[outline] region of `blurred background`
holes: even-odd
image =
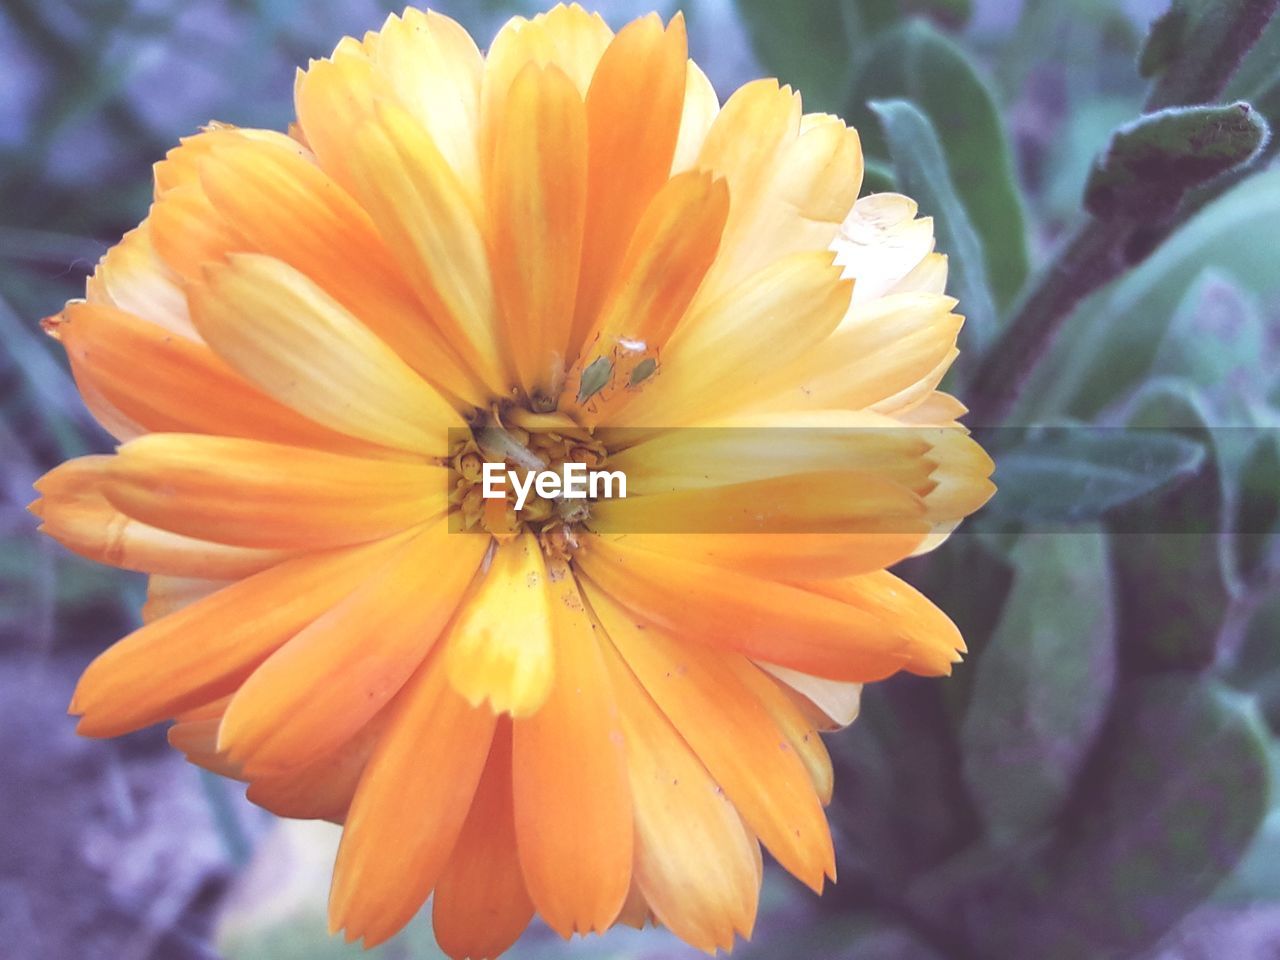
[[[601,0],[596,5],[615,28],[648,9],[687,13],[692,51],[722,94],[766,73],[797,85],[809,108],[840,113],[860,128],[868,158],[867,190],[903,189],[934,217],[967,322],[958,389],[980,425],[1092,422],[1109,433],[999,431],[996,500],[939,552],[903,570],[960,623],[973,653],[949,681],[892,680],[867,691],[860,721],[829,742],[838,768],[833,809],[841,882],[819,901],[778,873],[768,873],[756,936],[739,957],[871,960],[1008,960],[1020,958],[1280,959],[1280,798],[1271,790],[1280,724],[1280,564],[1273,535],[1280,510],[1277,361],[1280,356],[1280,180],[1265,127],[1280,115],[1280,31],[1268,0],[1009,0]],[[0,957],[18,960],[323,960],[364,955],[325,936],[323,913],[337,830],[329,824],[283,823],[247,804],[240,789],[183,764],[157,729],[107,743],[77,740],[64,710],[76,677],[89,659],[136,624],[142,577],[96,567],[39,537],[26,510],[34,478],[66,457],[109,449],[108,437],[87,418],[60,355],[37,322],[77,295],[101,253],[147,212],[151,163],[210,119],[282,129],[291,117],[293,71],[346,35],[377,28],[394,3],[352,0],[0,0],[0,684]],[[662,931],[626,931],[567,945],[535,926],[512,957],[653,958],[693,955]],[[506,16],[537,9],[517,0],[435,3],[485,44]],[[438,958],[424,919],[370,958]]]

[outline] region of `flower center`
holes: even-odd
[[[563,416],[521,408],[478,411],[470,419],[470,431],[453,442],[450,459],[451,502],[464,530],[483,530],[505,543],[526,530],[535,533],[548,555],[569,556],[578,545],[580,529],[589,517],[596,486],[586,480],[603,470],[608,455],[605,446],[586,428]]]

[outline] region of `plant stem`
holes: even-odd
[[[1217,99],[1238,67],[1244,56],[1255,43],[1280,4],[1280,0],[1217,0],[1195,24],[1195,36],[1186,40],[1186,50],[1160,77],[1150,93],[1144,112],[1150,112],[1175,106],[1209,103]]]
[[[1188,192],[1173,215],[1163,221],[1088,217],[1065,239],[1055,260],[1020,297],[995,343],[987,350],[967,384],[964,395],[970,407],[969,423],[976,427],[1002,424],[1016,405],[1024,387],[1078,304],[1129,268],[1147,259],[1172,232],[1245,176],[1266,164],[1263,156],[1249,164]],[[1187,51],[1166,71],[1151,93],[1146,110],[1210,101],[1221,92],[1280,4],[1280,0],[1222,0]]]

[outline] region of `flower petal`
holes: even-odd
[[[487,703],[496,712],[506,712],[516,716],[530,716],[540,708],[550,692],[554,670],[551,618],[551,591],[541,549],[534,534],[527,531],[514,541],[498,547],[472,595],[465,600],[448,630],[447,671],[455,689],[475,707]]]
[[[382,242],[370,218],[348,193],[295,147],[291,149],[247,139],[239,139],[214,148],[200,166],[200,182],[214,207],[244,240],[246,248],[280,260],[309,277],[380,338],[421,375],[440,388],[473,404],[485,400],[482,388],[464,368],[446,339],[425,317],[425,311]]]
[[[500,721],[469,813],[448,864],[439,881],[433,897],[432,928],[442,950],[454,959],[497,957],[516,941],[532,919],[534,910],[520,870],[514,822],[511,731],[508,721]]]
[[[447,508],[447,469],[431,464],[373,460],[244,439],[185,434],[151,434],[126,443],[107,467],[103,493],[115,507],[139,521],[189,537],[248,547],[295,549],[318,548],[371,540],[396,532],[441,514]]]
[[[582,267],[570,354],[576,354],[591,328],[625,256],[632,235],[651,199],[668,178],[679,132],[687,73],[687,40],[683,16],[677,12],[665,29],[656,13],[634,21],[618,33],[600,59],[586,97],[589,137],[588,199]]]
[[[128,232],[104,255],[87,284],[86,298],[91,303],[113,306],[188,339],[198,340],[199,336],[191,322],[184,294],[176,279],[157,254],[152,243],[149,221],[144,219],[138,227]]]
[[[175,335],[172,331],[106,305],[70,303],[59,316],[46,322],[46,329],[63,344],[80,388],[90,384],[104,400],[147,431],[206,433],[384,456],[396,456],[393,451],[348,437],[304,417],[253,387],[202,343]]]
[[[638,889],[657,920],[689,944],[708,953],[732,948],[736,932],[749,939],[758,907],[759,885],[755,869],[755,839],[744,827],[735,807],[609,643],[605,645],[606,654],[627,745],[627,764],[636,820],[635,873]]]
[[[614,922],[627,895],[631,882],[634,829],[624,746],[614,698],[594,625],[589,619],[568,565],[554,562],[550,570],[556,667],[550,696],[536,715],[513,721],[515,819],[521,866],[531,897],[544,921],[565,938],[575,932],[604,931]]]
[[[395,539],[291,559],[228,587],[137,630],[107,649],[88,666],[77,686],[69,712],[83,717],[76,730],[87,737],[109,737],[131,732],[233,692],[264,659],[296,633],[356,589],[401,542]]]
[[[481,383],[498,395],[505,395],[509,385],[503,357],[498,312],[487,248],[478,211],[458,178],[423,127],[394,102],[379,100],[368,114],[357,114],[356,128],[349,134],[344,155],[354,177],[354,194],[369,212],[433,321]]]
[[[368,949],[394,935],[413,917],[443,874],[471,807],[493,738],[496,717],[490,710],[471,708],[449,685],[439,650],[422,664],[391,705],[386,734],[381,737],[361,777],[346,820],[335,868],[329,907],[331,932],[345,928],[348,941],[362,937]]]
[[[392,698],[432,649],[477,571],[489,537],[449,532],[449,521],[442,519],[422,529],[368,582],[301,631],[259,666],[240,688],[228,708],[220,734],[220,745],[251,774],[270,774],[306,764],[346,742]]]
[[[309,418],[338,431],[376,443],[441,456],[448,452],[447,429],[465,427],[463,420],[444,399],[387,346],[312,281],[284,263],[262,255],[232,255],[226,263],[206,266],[203,281],[189,289],[194,321],[203,336],[230,365],[265,392]]]
[[[758,696],[741,678],[747,671],[756,669],[742,658],[695,644],[679,643],[663,632],[639,623],[609,596],[587,583],[587,595],[608,636],[644,688],[696,754],[748,824],[784,868],[819,893],[825,876],[835,877],[833,846],[821,804],[804,766]]]
[[[103,492],[114,457],[95,455],[69,460],[40,478],[35,487],[43,496],[28,508],[43,520],[39,529],[82,557],[126,569],[174,577],[234,580],[259,572],[291,556],[288,551],[237,547],[183,536],[139,522],[121,512],[107,500]]]
[[[585,105],[569,78],[557,68],[528,65],[517,76],[505,100],[502,117],[496,118],[495,151],[488,170],[488,195],[495,283],[503,310],[504,336],[519,383],[529,398],[553,401],[563,379],[583,247],[583,232],[586,203],[587,122]]]
[[[836,679],[864,681],[883,678],[907,666],[916,652],[909,637],[865,610],[810,591],[673,556],[641,551],[622,541],[593,536],[575,556],[575,563],[595,585],[642,618],[687,640],[745,654],[753,658]],[[936,672],[946,672],[952,658],[943,656]]]
[[[839,278],[828,251],[792,254],[759,271],[720,299],[693,310],[667,345],[652,389],[630,394],[630,401],[611,418],[612,427],[672,427],[720,416],[741,408],[776,371],[809,354],[834,331],[847,310],[852,284]]]

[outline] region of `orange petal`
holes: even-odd
[[[627,895],[631,882],[634,830],[624,747],[616,706],[595,628],[585,610],[573,575],[566,564],[553,562],[550,570],[556,667],[551,693],[536,715],[514,721],[514,771],[515,817],[521,865],[530,894],[542,918],[564,938],[575,932],[604,931],[614,922]]]
[[[288,551],[235,547],[182,536],[140,522],[122,513],[102,494],[114,457],[95,455],[69,460],[45,475],[35,484],[42,497],[28,508],[43,520],[39,529],[82,557],[126,569],[182,577],[228,580],[239,579],[272,566],[291,555]]]
[[[568,379],[566,399],[584,409],[586,422],[606,420],[619,390],[637,388],[635,369],[642,363],[657,364],[662,346],[679,324],[716,255],[730,199],[724,183],[701,173],[686,173],[671,180],[658,192],[638,225],[615,282],[593,330]],[[596,394],[584,394],[581,381],[583,371],[602,357],[612,365],[612,383]]]
[[[247,799],[279,816],[297,819],[318,819],[341,822],[345,819],[364,769],[388,725],[389,712],[381,711],[346,742],[307,764],[279,775],[252,778],[246,794]]]
[[[245,439],[183,434],[150,434],[124,444],[107,466],[103,494],[115,506],[138,521],[186,536],[247,547],[308,549],[366,541],[391,534],[441,514],[447,507],[447,469],[433,464],[372,460]]]
[[[636,614],[682,638],[833,679],[856,680],[881,679],[904,667],[913,651],[911,638],[866,610],[790,585],[751,577],[723,567],[712,567],[684,558],[645,552],[629,546],[626,541],[592,537],[575,556],[576,565],[593,583]]]
[[[462,366],[445,337],[423,317],[423,308],[402,276],[365,210],[301,151],[243,138],[214,149],[200,165],[200,182],[214,208],[254,250],[281,260],[312,279],[434,385],[473,404],[485,402],[484,392]]]
[[[488,198],[496,285],[505,321],[505,337],[519,382],[528,397],[553,401],[563,379],[581,257],[586,198],[586,107],[569,78],[555,67],[541,68],[531,63],[518,74],[505,100],[502,116],[496,119],[495,150],[488,172]]]
[[[197,181],[173,188],[155,201],[148,216],[151,237],[156,252],[167,268],[184,282],[199,281],[204,265],[218,262],[230,253],[251,250],[252,246],[226,222],[212,205]]]
[[[678,13],[664,30],[656,13],[629,23],[611,42],[594,73],[586,98],[589,142],[588,194],[583,263],[575,314],[571,354],[575,354],[586,337],[621,266],[629,241],[648,204],[668,177],[679,131],[687,70],[687,41],[683,16]]]
[[[849,577],[796,583],[803,589],[835,600],[866,613],[891,627],[902,642],[909,657],[907,669],[923,675],[946,674],[967,648],[958,629],[946,614],[915,588],[886,570]]]
[[[195,325],[217,353],[250,382],[304,416],[340,432],[391,447],[440,456],[448,453],[447,429],[466,426],[457,412],[392,350],[314,282],[285,263],[259,254],[240,254],[204,269],[204,280],[188,289]]]
[[[638,549],[733,569],[749,576],[773,580],[792,578],[816,579],[846,576],[883,569],[908,557],[922,543],[929,525],[922,521],[917,532],[854,533],[772,533],[768,534],[726,533],[683,534],[679,533],[624,533],[629,544]]]
[[[526,531],[513,541],[498,547],[473,594],[466,599],[448,630],[447,671],[455,689],[475,707],[487,703],[496,712],[506,712],[516,716],[530,716],[540,708],[550,692],[554,670],[550,588],[542,551],[534,534]]]
[[[393,697],[432,648],[478,568],[489,538],[478,534],[449,533],[449,523],[443,519],[422,529],[368,582],[299,633],[264,662],[241,687],[228,708],[219,740],[250,774],[280,772],[309,762],[347,741]]]
[[[260,439],[305,446],[392,456],[393,452],[343,435],[304,417],[253,387],[203,344],[178,335],[167,329],[106,305],[72,303],[51,323],[50,332],[64,345],[79,385],[91,384],[108,403],[148,431],[203,433]]]
[[[385,941],[410,921],[440,879],[461,832],[486,763],[497,717],[490,710],[471,708],[449,685],[439,651],[424,662],[389,708],[388,726],[365,768],[349,810],[335,868],[329,907],[331,932],[345,928],[349,940],[363,937],[366,948]]]
[[[495,958],[513,944],[531,921],[534,910],[520,871],[513,808],[511,731],[509,722],[500,721],[490,748],[488,760],[463,829],[433,896],[433,931],[442,950],[453,958]]]
[[[354,176],[354,193],[368,211],[433,321],[479,380],[495,394],[504,395],[510,387],[504,362],[490,261],[479,213],[459,179],[422,126],[392,101],[379,101],[348,135],[345,158]]]
[[[616,648],[645,689],[696,754],[748,824],[784,868],[819,893],[825,876],[834,877],[834,852],[825,817],[806,768],[772,718],[755,689],[742,679],[751,665],[739,657],[694,644],[681,643],[635,619],[608,596],[588,582],[586,589],[591,605]]]
[[[109,737],[131,732],[233,692],[269,654],[360,585],[399,543],[392,540],[289,560],[228,587],[133,632],[98,656],[81,676],[69,711],[82,717],[76,730],[89,737]]]
[[[609,643],[604,645],[627,746],[627,763],[636,819],[635,875],[639,892],[657,920],[686,942],[709,953],[731,949],[736,932],[749,938],[754,924],[760,887],[755,868],[755,838],[746,831],[736,810],[678,732],[637,681]]]

